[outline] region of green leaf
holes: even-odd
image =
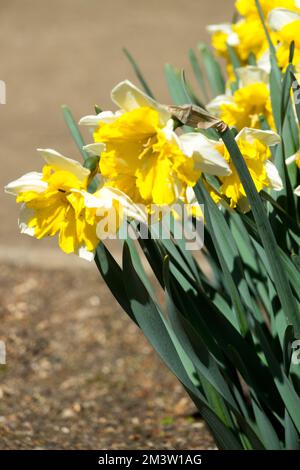
[[[208,81],[211,87],[213,95],[225,94],[225,83],[220,66],[213,54],[205,43],[200,43],[198,46],[201,56],[204,67],[207,75]]]
[[[257,229],[267,256],[274,281],[282,307],[287,319],[288,323],[294,325],[296,336],[300,338],[300,316],[299,307],[292,292],[286,273],[282,264],[276,240],[269,221],[263,204],[254,184],[247,166],[235,140],[230,130],[228,128],[225,132],[221,133],[221,137],[230,155],[244,188],[249,202],[251,206],[253,215],[256,223]]]
[[[136,321],[153,347],[171,370],[183,384],[194,401],[201,413],[216,436],[217,442],[225,448],[234,449],[242,449],[241,445],[234,435],[222,422],[210,408],[207,403],[205,398],[189,377],[177,350],[174,344],[174,336],[171,340],[170,331],[167,327],[166,323],[158,309],[151,299],[145,287],[135,271],[132,263],[128,246],[124,244],[123,256],[124,282],[126,290],[130,299],[131,308],[134,314]],[[184,351],[181,348],[181,354],[184,355]]]
[[[191,359],[197,371],[199,371],[214,388],[233,408],[237,410],[236,404],[228,386],[220,372],[216,362],[210,353],[197,332],[179,312],[173,301],[171,282],[169,270],[169,264],[168,259],[165,259],[164,264],[164,276],[166,289],[167,303],[167,307],[172,326],[176,335],[181,343],[183,348]]]
[[[96,114],[100,114],[102,111],[102,109],[97,104],[95,105],[94,106],[95,112]]]
[[[299,433],[300,431],[300,399],[295,390],[292,383],[289,380],[284,371],[282,366],[278,361],[272,349],[271,345],[261,327],[257,322],[256,325],[256,330],[259,341],[262,348],[264,352],[275,383],[282,400],[286,407]]]
[[[134,71],[144,90],[147,95],[153,99],[155,99],[153,94],[141,71],[139,67],[130,52],[125,48],[123,48],[123,51],[132,66]]]
[[[219,449],[225,450],[242,450],[243,448],[240,442],[236,436],[220,419],[209,407],[202,404],[197,397],[192,394],[188,391],[189,394],[197,406],[201,415],[208,425],[211,430],[216,442]]]
[[[256,421],[260,432],[261,439],[264,444],[266,449],[271,450],[280,450],[282,447],[279,439],[275,431],[274,427],[268,418],[266,412],[257,404],[255,398],[252,402],[253,409],[255,416]]]
[[[90,155],[86,152],[84,148],[85,144],[81,134],[70,110],[66,105],[63,105],[62,107],[64,119],[79,150],[84,160],[88,159]]]
[[[189,377],[177,352],[166,326],[165,321],[158,307],[153,301],[142,281],[138,275],[133,265],[128,245],[124,242],[123,253],[123,280],[126,292],[130,302],[130,306],[136,322],[156,351],[170,369],[190,391],[201,398],[201,394]]]
[[[101,241],[96,250],[95,258],[95,262],[98,269],[105,282],[120,305],[131,318],[135,322],[136,322],[135,318],[131,310],[130,303],[126,292],[124,287],[122,270],[118,264],[105,246]]]
[[[221,212],[212,200],[203,184],[199,181],[194,189],[198,202],[202,204],[205,200],[205,205],[207,209],[205,213],[205,219],[211,235],[219,260],[224,276],[227,291],[231,298],[240,328],[241,333],[244,335],[248,332],[248,325],[247,314],[240,296],[243,296],[244,301],[251,310],[255,312],[255,306],[252,301],[243,274],[243,270],[238,250],[229,228]]]
[[[285,433],[285,446],[286,450],[299,450],[300,448],[300,437],[289,414],[287,410],[285,410],[285,421],[284,425]]]
[[[62,108],[65,121],[77,146],[85,162],[89,162],[90,158],[89,154],[84,149],[85,144],[81,134],[77,125],[69,108],[65,105],[63,105]],[[97,189],[98,183],[97,178],[93,178],[89,184],[88,189],[89,192],[92,193]]]
[[[204,98],[206,102],[209,100],[204,78],[198,61],[195,52],[191,48],[189,51],[189,59],[196,79],[199,85],[202,92]]]
[[[291,363],[292,355],[292,348],[291,344],[295,338],[294,331],[294,329],[292,325],[288,325],[285,331],[284,337],[283,350],[283,355],[284,363],[283,361],[284,366],[285,374],[289,375]]]
[[[187,93],[183,84],[180,72],[176,71],[170,64],[165,64],[165,75],[168,87],[172,100],[175,105],[180,105],[192,103],[192,101],[190,97]]]
[[[269,46],[271,68],[270,77],[269,84],[270,82],[270,91],[272,104],[272,108],[275,121],[278,132],[280,133],[281,127],[281,90],[282,92],[281,83],[281,74],[280,70],[278,66],[276,55],[276,51],[267,28],[259,0],[255,0],[256,5],[260,19],[262,23]]]

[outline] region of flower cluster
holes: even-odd
[[[257,6],[255,0],[237,0],[235,3],[238,15],[238,19],[234,24],[227,23],[208,26],[208,30],[212,35],[212,43],[214,47],[219,54],[227,59],[230,72],[231,66],[228,51],[228,47],[232,47],[240,60],[242,65],[249,63],[249,57],[256,61],[258,65],[269,67],[268,61],[269,47],[267,39]],[[300,4],[299,0],[260,0],[261,12],[266,22],[272,42],[278,45],[277,49],[278,59],[282,68],[288,65],[290,43],[293,39],[297,45],[297,29],[300,23]],[[299,49],[296,54],[295,66],[300,66]]]
[[[88,126],[92,129],[94,142],[84,147],[89,154],[100,157],[98,166],[93,173],[78,162],[63,156],[53,150],[37,149],[46,163],[41,173],[31,172],[6,185],[6,191],[16,196],[16,201],[22,205],[19,221],[21,232],[40,238],[58,234],[60,248],[67,253],[73,252],[89,260],[93,258],[98,243],[108,235],[107,220],[115,219],[108,230],[117,232],[124,217],[145,221],[153,205],[169,211],[179,201],[193,205],[193,214],[200,213],[196,208],[192,189],[198,180],[207,176],[215,177],[216,186],[208,185],[212,196],[216,202],[227,201],[234,209],[238,204],[245,209],[245,193],[227,152],[218,141],[211,140],[199,132],[176,133],[174,120],[166,107],[156,102],[128,81],[123,81],[112,90],[111,98],[118,108],[116,112],[108,111],[83,117],[78,124]],[[254,128],[257,123],[254,114],[247,118],[245,110],[244,115],[245,125],[252,124],[253,128],[243,128],[237,137],[258,191],[264,188],[281,189],[281,183],[278,173],[272,163],[269,146],[279,143],[279,137],[272,131],[261,131]],[[218,104],[221,117],[230,116],[235,126],[235,96]],[[91,195],[89,185],[96,172],[98,175],[96,189]],[[269,107],[267,95],[262,106]],[[211,104],[211,108],[217,108],[217,102]]]
[[[75,253],[91,261],[99,242],[107,237],[108,233],[117,233],[124,219],[134,219],[145,222],[155,205],[162,211],[172,211],[172,207],[178,203],[192,205],[191,215],[204,216],[197,205],[193,189],[197,182],[201,180],[217,205],[244,212],[251,209],[244,189],[228,151],[217,135],[202,130],[185,127],[170,112],[171,108],[159,103],[128,81],[122,81],[111,91],[111,99],[117,109],[83,117],[78,124],[90,127],[93,142],[85,146],[85,150],[96,163],[93,170],[52,150],[38,150],[46,163],[41,173],[31,172],[6,185],[6,191],[16,196],[16,201],[22,204],[19,222],[21,232],[40,238],[58,234],[60,248],[67,253]],[[235,23],[209,26],[213,47],[227,60],[228,78],[224,93],[212,99],[206,106],[207,111],[235,131],[236,139],[257,191],[269,190],[282,191],[283,184],[273,160],[273,146],[280,144],[280,138],[276,131],[270,88],[270,56],[268,39],[274,42],[279,69],[285,70],[289,62],[291,40],[295,43],[293,58],[294,72],[300,71],[300,44],[297,38],[297,29],[300,24],[300,2],[296,0],[261,0],[258,8],[255,0],[239,0],[235,3],[239,17]],[[293,155],[287,155],[286,164],[300,166],[300,151]],[[241,66],[232,65],[232,50]],[[296,195],[300,195],[300,188],[293,187]]]

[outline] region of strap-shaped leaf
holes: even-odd
[[[173,68],[171,64],[165,64],[165,75],[168,87],[173,103],[177,105],[181,105],[189,103],[192,104],[192,100],[186,91],[181,78],[181,73],[177,71]]]
[[[296,336],[300,338],[300,314],[299,307],[292,292],[286,273],[282,264],[276,240],[269,221],[263,204],[254,184],[247,166],[236,142],[230,130],[228,128],[221,136],[235,166],[246,193],[249,202],[251,206],[253,215],[256,223],[257,229],[267,256],[274,281],[282,306],[284,312],[288,320],[294,326]]]
[[[225,83],[221,68],[208,46],[204,43],[199,43],[198,47],[206,73],[212,92],[213,96],[224,94],[225,90]]]
[[[88,159],[89,155],[84,148],[85,144],[83,138],[81,134],[70,110],[66,105],[63,105],[62,108],[65,121],[77,146],[84,160]]]
[[[132,313],[129,300],[126,292],[124,287],[122,270],[119,265],[102,242],[100,242],[97,248],[95,256],[95,262],[98,269],[105,282],[116,299],[120,305],[131,318],[135,322],[135,318]]]
[[[153,94],[149,86],[142,73],[140,68],[130,52],[129,52],[127,48],[123,48],[123,51],[131,65],[134,71],[144,90],[147,95],[153,99],[155,99]]]
[[[192,48],[189,51],[189,59],[196,79],[199,85],[206,103],[209,99],[204,78],[198,61],[195,53]]]

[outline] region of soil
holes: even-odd
[[[0,338],[6,342],[7,364],[0,369],[0,449],[203,449],[214,448],[214,442],[203,421],[197,417],[196,410],[180,385],[157,357],[141,333],[116,303],[95,269],[41,269],[36,267],[8,265],[2,265],[0,276],[0,315],[1,319]]]

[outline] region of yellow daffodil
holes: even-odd
[[[300,45],[299,34],[298,34],[300,26],[300,10],[298,12],[282,8],[276,8],[270,12],[268,19],[268,23],[272,31],[275,31],[278,39],[277,44],[277,49],[276,53],[279,66],[284,70],[287,66],[289,62],[289,54],[291,41],[295,41],[295,46],[293,62],[298,72],[300,69]]]
[[[280,137],[275,133],[271,131],[264,131],[245,128],[237,135],[236,139],[251,176],[258,192],[266,188],[271,188],[277,191],[282,190],[282,183],[276,167],[271,161],[271,153],[269,147],[280,143]],[[229,162],[232,173],[227,177],[221,179],[220,193],[226,196],[230,201],[230,207],[236,207],[237,203],[245,207],[246,195],[236,170],[230,159],[227,149],[222,145],[219,149],[226,160]]]
[[[228,23],[221,24],[211,25],[207,26],[207,30],[212,36],[212,44],[215,49],[219,55],[228,58],[228,45],[233,47],[237,47],[240,43],[238,35],[234,32],[232,24]]]
[[[235,5],[237,10],[241,17],[235,24],[229,25],[214,25],[208,28],[212,35],[212,45],[220,55],[225,56],[229,62],[228,50],[228,45],[232,45],[242,64],[247,63],[250,53],[254,55],[259,63],[268,51],[268,44],[265,33],[257,8],[255,0],[238,0]],[[260,3],[264,17],[267,21],[268,14],[275,8],[284,8],[296,12],[300,12],[300,2],[297,0],[261,0]],[[273,42],[277,44],[277,33],[270,31]]]
[[[269,87],[268,84],[268,76],[265,71],[257,67],[247,66],[236,70],[239,77],[239,89],[231,95],[221,95],[216,98],[207,105],[207,109],[229,125],[240,130],[245,127],[260,128],[260,123],[259,116],[263,114],[271,128],[275,127],[272,112]]]
[[[270,188],[278,191],[282,189],[282,183],[276,167],[271,161],[271,153],[269,147],[280,143],[280,137],[272,131],[264,131],[255,129],[245,128],[236,136],[236,140],[258,192],[263,189]],[[207,150],[216,151],[228,162],[231,172],[228,176],[219,176],[220,186],[217,191],[209,184],[207,188],[216,203],[221,202],[221,196],[225,196],[229,201],[231,209],[238,205],[244,212],[249,209],[244,188],[228,152],[226,148],[222,142],[217,142],[207,139]]]
[[[297,0],[260,0],[260,5],[265,18],[272,9],[282,7],[282,8],[293,9],[297,10],[300,6],[300,2]],[[257,8],[255,0],[237,0],[235,4],[236,8],[240,15],[248,19],[253,18],[258,18],[258,13]]]
[[[31,172],[8,184],[4,190],[16,196],[16,201],[22,205],[19,221],[19,226],[22,233],[34,236],[38,239],[59,234],[59,244],[62,250],[67,253],[75,253],[88,260],[92,260],[99,241],[107,232],[107,221],[110,216],[114,217],[115,223],[110,225],[117,231],[122,217],[122,211],[128,207],[132,207],[128,202],[128,198],[115,188],[101,188],[93,194],[87,193],[87,188],[90,172],[78,162],[49,149],[37,149],[46,162],[42,173]]]
[[[81,119],[80,123],[95,127],[94,134],[95,143],[88,147],[96,151],[98,143],[101,154],[100,163],[100,172],[106,184],[119,189],[126,194],[136,203],[147,205],[154,204],[159,206],[168,205],[175,203],[188,186],[194,186],[203,170],[215,174],[228,174],[229,170],[228,165],[223,158],[219,156],[215,159],[210,155],[204,156],[197,151],[203,142],[201,134],[185,134],[179,137],[174,131],[174,123],[167,109],[149,97],[129,82],[125,81],[116,86],[112,91],[112,100],[120,108],[115,114],[109,111],[103,112],[95,116],[87,116]]]

